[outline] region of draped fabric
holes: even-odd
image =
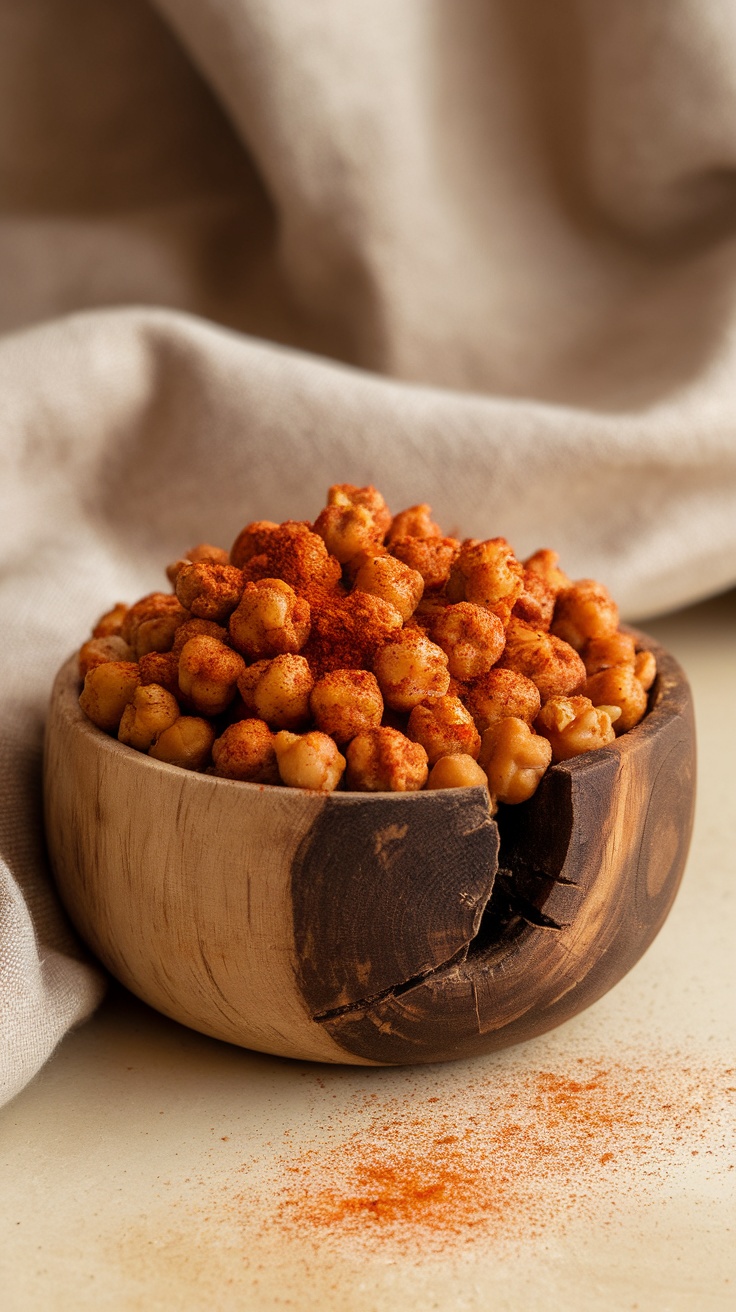
[[[520,554],[553,545],[568,573],[605,580],[630,618],[666,610],[732,585],[736,573],[736,6],[722,0],[357,0],[23,0],[0,0],[0,504],[2,643],[0,779],[0,1079],[7,1098],[34,1075],[67,1028],[89,1014],[101,996],[103,980],[75,943],[52,891],[44,859],[40,801],[41,728],[53,672],[109,604],[160,586],[162,564],[201,539],[228,545],[248,518],[316,517],[330,482],[376,483],[394,508],[428,500],[445,531],[508,537]]]

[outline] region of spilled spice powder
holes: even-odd
[[[475,1080],[440,1096],[428,1096],[426,1079],[404,1097],[376,1101],[375,1095],[356,1094],[348,1107],[324,1126],[330,1141],[282,1153],[270,1167],[261,1209],[271,1216],[265,1225],[285,1235],[320,1237],[320,1243],[383,1244],[400,1251],[432,1251],[481,1239],[505,1244],[538,1235],[551,1224],[562,1231],[568,1218],[626,1205],[626,1195],[638,1199],[676,1178],[695,1147],[721,1171],[733,1165],[724,1140],[723,1113],[734,1097],[734,1069],[684,1066],[673,1060],[651,1065],[593,1064],[580,1059],[573,1072],[500,1073]],[[258,1201],[252,1189],[235,1195],[235,1204],[249,1210]]]

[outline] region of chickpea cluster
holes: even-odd
[[[505,539],[463,540],[444,535],[424,503],[392,515],[376,488],[335,484],[314,523],[257,521],[243,528],[230,551],[201,543],[167,567],[172,592],[155,592],[128,606],[121,603],[102,616],[79,652],[82,709],[93,723],[131,747],[166,763],[234,780],[317,790],[392,791],[487,786],[493,803],[517,804],[531,798],[549,765],[604,746],[642,720],[656,672],[656,659],[619,628],[618,609],[604,586],[591,579],[572,581],[559,567],[557,554],[544,548],[521,562]]]

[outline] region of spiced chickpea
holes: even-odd
[[[327,505],[343,507],[358,506],[368,510],[383,539],[391,526],[392,516],[381,493],[371,485],[360,487],[345,483],[331,486],[328,490]]]
[[[420,704],[414,707],[410,713],[407,728],[407,736],[413,741],[420,743],[427,753],[429,765],[433,765],[440,757],[457,753],[464,753],[476,759],[480,750],[481,738],[471,714],[457,697],[447,695],[427,704]]]
[[[572,647],[557,636],[535,628],[512,617],[507,631],[505,648],[499,663],[500,667],[513,670],[531,679],[538,688],[543,702],[554,696],[568,695],[582,691],[586,677],[585,667],[581,657]]]
[[[505,641],[504,627],[497,616],[484,608],[468,602],[459,602],[445,607],[431,624],[432,639],[447,653],[450,675],[463,681],[469,681],[490,670],[503,652]]]
[[[226,550],[207,543],[200,543],[180,557],[166,568],[166,576],[174,589],[178,575],[182,568],[190,563],[203,562],[225,565],[229,564],[229,554]]]
[[[269,661],[259,663],[259,674],[252,687],[248,701],[252,705],[256,715],[274,729],[293,730],[306,724],[310,717],[310,695],[314,686],[314,679],[308,663],[302,656],[291,654],[282,654]],[[247,687],[249,671],[246,671],[238,685]]]
[[[554,590],[541,574],[524,567],[523,579],[524,587],[514,603],[512,614],[540,629],[549,630],[554,614],[556,595]]]
[[[180,653],[178,665],[178,680],[181,691],[195,710],[201,714],[216,716],[226,709],[235,697],[238,679],[245,669],[245,663],[240,655],[216,639],[203,635],[193,637],[185,645]]]
[[[117,603],[112,609],[106,612],[99,618],[92,631],[92,638],[100,638],[120,635],[123,622],[128,610],[127,604]]]
[[[148,754],[155,759],[182,768],[194,771],[203,770],[209,761],[215,738],[215,730],[207,719],[195,716],[181,715],[174,723],[160,734],[150,748]]]
[[[472,756],[462,753],[452,753],[440,757],[431,768],[426,785],[428,790],[451,788],[481,787],[488,788],[488,781],[485,773]]]
[[[619,621],[618,608],[605,587],[594,580],[581,579],[559,593],[556,600],[552,632],[580,652],[590,639],[610,637],[617,632]]]
[[[160,593],[153,593],[143,598],[128,609],[122,622],[120,634],[132,648],[137,659],[151,651],[167,651],[171,649],[177,627],[189,617],[175,595]]]
[[[428,776],[427,753],[420,744],[412,742],[401,732],[385,725],[374,729],[363,731],[353,738],[346,750],[347,766],[346,782],[349,789],[357,791],[385,792],[390,791],[419,791],[424,785]]]
[[[467,601],[494,611],[506,627],[515,602],[522,592],[524,584],[522,566],[515,556],[508,542],[503,538],[495,538],[479,542],[474,541],[464,542],[453,564],[447,586],[447,594],[452,602]]]
[[[523,562],[525,571],[533,572],[544,580],[556,597],[559,592],[572,586],[572,582],[566,573],[559,568],[559,556],[557,552],[547,549],[541,549],[534,553]]]
[[[226,645],[230,644],[229,634],[226,628],[209,620],[199,619],[192,619],[184,622],[176,630],[171,650],[172,654],[178,658],[183,648],[194,636],[206,636],[217,640]]]
[[[84,686],[79,698],[80,707],[88,718],[100,728],[109,732],[117,732],[125,707],[132,698],[139,681],[139,670],[136,662],[106,662],[91,668],[84,679]]]
[[[246,782],[277,783],[279,778],[274,744],[275,736],[261,719],[252,718],[230,725],[214,743],[212,749],[214,771],[217,775]]]
[[[344,745],[362,731],[380,726],[384,708],[384,703],[378,683],[372,672],[356,669],[342,669],[327,673],[315,684],[310,697],[310,709],[318,730],[331,735],[338,745]]]
[[[547,738],[551,745],[553,762],[563,761],[610,744],[616,738],[612,721],[620,716],[618,708],[595,707],[587,696],[553,697],[543,707],[535,722],[537,733]]]
[[[632,728],[642,719],[647,707],[647,693],[636,676],[635,667],[628,665],[620,665],[603,670],[589,677],[585,685],[584,692],[595,706],[616,706],[620,708],[621,714],[615,725],[615,730],[618,735]]]
[[[381,648],[374,660],[374,672],[386,705],[393,710],[409,711],[420,702],[444,696],[447,691],[450,680],[447,657],[443,650],[417,630],[403,630]]]
[[[510,804],[519,804],[529,799],[534,793],[552,758],[552,748],[547,739],[533,732],[527,722],[515,717],[507,717],[488,728],[483,735],[478,762],[487,775],[489,789],[499,802]]]
[[[481,733],[499,720],[509,717],[522,719],[531,724],[539,712],[541,705],[541,696],[536,684],[526,676],[513,670],[494,668],[471,683],[464,691],[463,700]]]
[[[105,637],[91,638],[80,647],[78,660],[80,677],[84,678],[89,670],[100,664],[111,661],[131,661],[133,657],[133,652],[127,643],[118,635],[112,635]]]
[[[339,561],[329,553],[322,538],[307,522],[287,521],[262,535],[262,550],[248,559],[243,566],[244,581],[278,578],[289,584],[296,592],[308,599],[317,590],[334,590],[341,586],[342,570]]]
[[[303,651],[318,678],[330,671],[348,668],[370,668],[377,652],[385,643],[400,635],[402,628],[402,617],[393,605],[371,594],[353,591],[346,595],[332,595],[324,593],[313,601],[310,638]]]
[[[393,517],[387,539],[389,544],[393,544],[396,539],[407,536],[423,539],[441,537],[441,528],[431,519],[431,506],[425,503],[420,503],[400,512]]]
[[[299,597],[289,584],[277,577],[246,584],[240,603],[230,617],[229,631],[233,644],[238,651],[252,659],[300,651],[309,636],[310,626],[310,605],[303,597]]]
[[[422,538],[409,535],[403,535],[392,538],[390,546],[391,554],[422,575],[426,589],[439,589],[444,587],[449,579],[451,568],[460,548],[460,542],[455,538],[436,536]]]
[[[178,573],[176,580],[176,593],[182,605],[196,618],[224,623],[239,603],[243,592],[243,580],[242,571],[231,565],[208,562],[198,562],[184,565]]]
[[[247,666],[238,679],[238,690],[241,698],[250,715],[257,717],[255,702],[255,690],[263,674],[270,664],[270,659],[264,659]]]
[[[422,596],[424,589],[424,580],[420,574],[393,556],[384,553],[378,554],[363,554],[354,582],[354,589],[381,598],[395,607],[404,621],[408,620],[415,610]]]
[[[650,690],[656,677],[657,671],[657,666],[656,659],[652,651],[643,650],[636,653],[634,667],[634,671],[638,681],[646,693]]]
[[[375,548],[381,544],[384,535],[367,508],[360,505],[331,505],[322,510],[314,524],[314,530],[324,541],[328,551],[341,564],[345,564],[358,554]]]
[[[245,526],[238,536],[230,552],[229,560],[230,564],[242,569],[244,565],[254,557],[260,555],[266,548],[274,531],[280,527],[277,523],[266,520],[253,522]]]
[[[135,689],[130,703],[125,707],[118,730],[118,741],[139,751],[147,751],[160,734],[174,724],[180,715],[180,709],[175,697],[162,686],[155,684],[149,684]]]
[[[620,632],[616,632],[607,636],[589,639],[581,653],[589,676],[611,667],[624,664],[635,666],[636,658],[635,642],[633,636]]]
[[[173,651],[165,653],[151,652],[141,657],[138,666],[141,685],[157,684],[163,687],[181,702],[186,703],[179,687],[178,676],[179,658]]]
[[[274,743],[279,772],[282,782],[288,786],[325,792],[332,791],[338,786],[346,766],[346,760],[331,737],[319,731],[312,731],[301,735],[283,730],[276,735]]]

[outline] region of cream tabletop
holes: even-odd
[[[37,1079],[0,1114],[0,1305],[4,1312],[119,1310],[318,1308],[358,1312],[404,1310],[635,1309],[654,1312],[736,1308],[736,1007],[734,1001],[736,942],[736,593],[642,626],[678,656],[693,685],[699,738],[699,801],[692,849],[679,899],[655,944],[625,979],[595,1006],[552,1033],[495,1056],[443,1066],[391,1069],[328,1067],[277,1059],[236,1049],[183,1029],[115,987],[93,1021],[69,1036]]]

